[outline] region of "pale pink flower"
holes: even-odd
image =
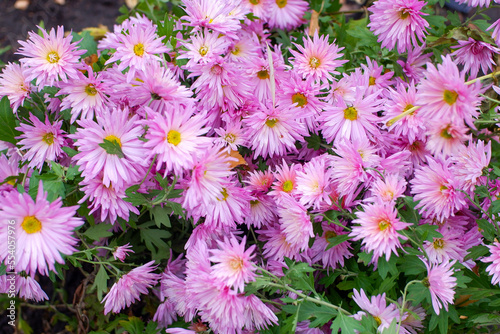
[[[296,181],[297,173],[300,169],[300,165],[296,164],[289,165],[283,160],[281,165],[276,166],[276,173],[273,174],[276,178],[276,182],[272,185],[272,191],[268,194],[278,199],[288,194],[294,196],[297,192],[297,185]]]
[[[267,20],[269,14],[268,9],[271,1],[274,1],[272,0],[242,0],[242,6],[248,9],[257,17],[263,20]]]
[[[222,280],[227,285],[234,288],[236,292],[243,292],[245,284],[249,282],[254,281],[256,276],[255,271],[257,267],[254,264],[252,260],[255,254],[251,254],[254,252],[256,246],[254,244],[245,251],[246,237],[245,235],[240,244],[232,234],[230,239],[225,238],[224,242],[218,241],[219,249],[211,249],[210,261],[216,264],[212,266],[212,272],[215,277]]]
[[[43,275],[49,275],[49,270],[55,271],[55,263],[65,263],[61,254],[70,255],[77,250],[73,247],[77,244],[77,240],[73,235],[74,229],[84,224],[82,218],[74,217],[79,206],[62,207],[62,199],[58,198],[52,202],[47,201],[48,192],[44,192],[42,182],[40,182],[35,202],[27,193],[12,192],[0,200],[0,221],[5,222],[0,225],[0,235],[4,240],[8,240],[8,226],[15,226],[16,246],[16,257],[15,268],[16,272],[26,271],[29,275],[33,276],[38,272]],[[9,254],[6,241],[0,244],[0,261],[4,262]],[[13,225],[5,223],[14,221]]]
[[[129,243],[125,244],[126,245],[116,247],[113,253],[113,257],[116,261],[117,259],[119,260],[124,263],[124,259],[128,256],[128,253],[136,253],[131,249],[132,247]]]
[[[182,42],[182,44],[188,50],[179,50],[180,54],[176,59],[189,59],[188,63],[185,65],[186,69],[190,69],[199,63],[208,63],[218,56],[226,53],[231,41],[217,32],[211,32],[205,28],[202,32],[198,32],[190,36],[189,42]]]
[[[260,192],[267,192],[270,188],[274,180],[274,174],[269,170],[263,171],[255,170],[248,173],[248,179],[244,182],[248,184],[249,189]]]
[[[497,65],[493,59],[495,54],[499,54],[500,50],[488,43],[476,40],[470,37],[467,41],[459,40],[457,41],[459,45],[453,46],[451,48],[456,50],[452,53],[457,63],[464,65],[464,71],[469,73],[471,78],[475,78],[479,72],[479,68],[485,74],[491,71],[493,67]]]
[[[433,242],[428,241],[424,241],[423,246],[428,256],[429,263],[439,264],[451,260],[457,260],[462,262],[467,253],[462,240],[463,232],[456,229],[452,229],[445,227],[439,227],[437,231],[443,235],[439,238],[433,238]]]
[[[63,153],[62,148],[64,145],[64,131],[61,130],[62,120],[51,124],[46,116],[45,122],[41,122],[36,116],[30,114],[30,121],[32,122],[33,126],[23,123],[15,129],[23,133],[16,139],[21,139],[18,143],[18,145],[23,145],[21,149],[27,151],[23,156],[23,161],[29,161],[28,167],[39,169],[41,169],[45,161],[53,161]]]
[[[32,87],[30,81],[26,79],[25,73],[23,73],[25,69],[23,63],[21,65],[9,62],[5,67],[0,75],[0,98],[3,96],[7,96],[9,100],[14,113],[17,113],[18,108],[23,105],[25,99],[28,98],[32,90]]]
[[[135,301],[140,299],[140,294],[147,294],[149,288],[157,284],[158,281],[162,275],[153,273],[153,271],[158,267],[154,265],[154,260],[147,263],[132,270],[123,276],[113,285],[108,293],[100,303],[104,303],[104,314],[108,314],[110,312],[117,313],[126,307],[128,307]]]
[[[362,63],[360,68],[363,70],[363,74],[359,76],[359,81],[358,86],[362,86],[362,89],[365,89],[364,94],[367,95],[375,94],[379,96],[385,97],[387,90],[392,83],[391,80],[394,74],[394,72],[388,70],[384,70],[383,66],[378,64],[375,60],[371,60],[367,55],[366,60],[366,65]],[[357,68],[353,75],[360,72]],[[357,95],[356,97],[358,100],[359,98]]]
[[[352,257],[354,255],[348,250],[352,248],[349,241],[345,241],[332,247],[328,248],[330,244],[330,240],[328,239],[347,234],[347,231],[335,224],[330,224],[325,221],[321,224],[323,232],[321,236],[317,235],[310,250],[312,261],[317,262],[321,260],[324,268],[330,268],[334,269],[338,267],[344,267],[344,261]]]
[[[430,292],[433,308],[436,314],[439,315],[440,311],[443,307],[448,311],[448,304],[453,302],[455,292],[454,290],[457,284],[457,278],[452,276],[454,271],[452,268],[456,261],[455,260],[450,262],[447,261],[440,264],[429,264],[424,261],[426,267],[428,272],[427,276],[423,281],[424,286],[428,287]]]
[[[481,7],[489,7],[491,0],[456,0],[457,3],[461,4],[465,4],[472,7],[480,6]],[[495,0],[496,3],[497,2],[499,0]]]
[[[30,174],[26,165],[20,168],[19,169],[19,164],[21,157],[17,155],[13,155],[8,158],[5,154],[0,154],[0,198],[8,193],[12,191],[17,191],[16,187],[16,183],[23,187],[27,187],[29,183],[29,176]],[[25,174],[28,173],[27,177],[23,185],[22,183],[22,174]],[[8,180],[7,178],[12,178]]]
[[[289,30],[296,28],[305,22],[303,17],[309,6],[307,2],[303,0],[270,0],[269,5],[267,9],[268,13],[268,23],[271,28],[276,28],[280,29]]]
[[[485,170],[489,165],[491,158],[491,141],[486,144],[479,139],[476,143],[470,141],[468,147],[462,146],[455,155],[450,158],[453,163],[451,167],[454,174],[461,182],[462,186],[465,191],[473,191],[476,185],[485,184],[487,179],[483,175]]]
[[[303,251],[308,248],[309,238],[314,236],[312,223],[305,207],[299,203],[290,196],[287,195],[282,197],[278,202],[277,212],[283,233],[285,236],[286,240],[292,247],[297,248]]]
[[[378,42],[382,42],[381,46],[391,50],[395,48],[397,42],[397,51],[400,53],[410,50],[414,47],[418,46],[418,42],[423,43],[429,23],[422,17],[429,14],[421,12],[422,8],[426,5],[426,2],[418,0],[377,0],[368,8],[372,13],[370,16],[370,22],[368,26],[378,37]]]
[[[17,274],[15,275],[4,275],[0,276],[0,293],[10,293],[9,291],[12,284],[14,284],[15,288],[15,292],[20,298],[24,298],[26,300],[32,300],[38,302],[45,300],[49,300],[49,298],[40,286],[39,284],[33,277]]]
[[[296,180],[297,184],[297,193],[300,203],[308,207],[313,206],[315,210],[320,208],[322,204],[331,205],[332,203],[330,196],[332,190],[330,176],[331,178],[331,169],[327,168],[327,156],[320,156],[304,164],[302,171],[298,171]]]
[[[366,315],[365,311],[374,318],[377,324],[377,332],[381,332],[385,329],[389,328],[390,324],[394,319],[399,320],[399,311],[396,306],[396,305],[392,303],[387,306],[386,296],[385,292],[384,294],[375,296],[371,296],[369,300],[362,288],[359,293],[355,288],[353,291],[353,299],[356,303],[363,311],[357,313],[353,315],[354,319],[360,321],[362,317]]]
[[[273,221],[274,221],[276,204],[274,200],[270,196],[263,194],[256,193],[252,195],[252,199],[250,201],[250,206],[248,215],[245,217],[245,221],[248,226],[252,225],[256,228],[261,228],[262,225],[266,225]]]
[[[356,211],[357,219],[353,220],[353,224],[360,224],[352,227],[351,235],[353,241],[362,240],[362,244],[368,252],[374,251],[373,256],[376,259],[384,255],[388,262],[392,252],[398,256],[397,249],[402,247],[399,239],[404,240],[408,239],[397,231],[403,230],[411,224],[400,221],[397,217],[397,211],[391,204],[368,204],[362,206],[364,211]]]
[[[423,328],[423,323],[422,323],[426,316],[426,312],[420,305],[414,306],[411,302],[406,301],[405,306],[405,310],[408,310],[409,312],[405,311],[402,318],[401,323],[401,329],[400,333],[405,334],[416,334],[421,332]],[[401,296],[397,301],[399,305],[402,305],[403,300]]]
[[[46,86],[53,86],[55,82],[61,80],[65,83],[68,78],[78,79],[78,70],[81,66],[79,57],[87,51],[78,48],[78,42],[71,43],[73,37],[71,34],[64,38],[64,28],[58,25],[57,33],[53,27],[48,34],[45,29],[38,27],[42,33],[43,37],[31,31],[28,34],[29,38],[28,42],[20,41],[21,47],[17,53],[26,57],[19,60],[25,67],[24,75],[26,75],[26,80],[29,82],[36,78],[36,85],[40,89]]]
[[[385,203],[394,205],[397,199],[404,196],[406,189],[407,183],[405,179],[396,174],[390,174],[386,175],[384,179],[378,177],[372,184],[370,191],[370,197],[368,197],[363,201],[368,202],[372,202],[376,203],[381,204]]]
[[[487,245],[490,251],[490,255],[479,260],[485,263],[490,263],[488,267],[487,266],[486,271],[491,277],[492,275],[491,282],[496,285],[500,283],[500,242],[494,241],[492,245]]]
[[[468,139],[467,132],[470,129],[462,123],[455,124],[452,122],[429,122],[427,126],[428,128],[426,133],[428,137],[427,139],[426,148],[435,156],[448,157],[457,154],[460,150],[465,147],[464,142]]]
[[[403,71],[407,78],[415,82],[419,82],[420,80],[424,78],[424,73],[425,69],[424,66],[432,55],[432,53],[422,54],[426,47],[425,43],[420,46],[416,46],[416,47],[408,51],[407,56],[405,61],[399,60],[396,62],[401,66]]]
[[[245,146],[248,139],[246,135],[246,130],[241,128],[241,122],[236,121],[226,124],[225,128],[214,129],[215,133],[220,137],[216,139],[215,138],[214,143],[221,146],[228,154],[232,151],[237,151],[239,146]]]
[[[334,81],[333,75],[337,75],[340,73],[335,69],[349,61],[340,59],[343,55],[343,54],[339,52],[345,48],[339,47],[334,43],[330,44],[328,41],[328,35],[323,35],[320,37],[316,31],[312,39],[308,36],[303,38],[303,42],[304,46],[294,43],[298,51],[289,48],[289,50],[293,56],[289,58],[295,70],[302,78],[312,78],[316,81],[328,82],[329,81]]]
[[[500,45],[500,19],[498,19],[490,26],[486,29],[487,31],[493,29],[492,36],[493,40],[494,39],[497,46]]]
[[[292,259],[300,260],[302,257],[301,253],[300,244],[293,244],[287,241],[287,235],[283,232],[280,224],[268,224],[262,229],[258,231],[259,235],[259,239],[264,243],[263,250],[263,256],[271,260],[282,261],[286,257]],[[309,236],[306,237],[309,239]]]

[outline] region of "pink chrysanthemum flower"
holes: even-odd
[[[421,81],[417,89],[417,105],[422,106],[419,110],[419,114],[431,122],[439,121],[444,122],[450,121],[456,124],[460,124],[465,121],[469,125],[474,128],[473,119],[477,117],[480,101],[479,94],[481,91],[481,85],[479,81],[469,85],[465,84],[465,72],[460,73],[458,68],[449,55],[443,58],[443,63],[437,65],[437,69],[432,63],[427,63],[427,69],[425,73],[425,79]]]
[[[389,327],[394,319],[399,320],[400,316],[399,311],[394,303],[387,306],[387,303],[385,293],[376,296],[372,296],[369,300],[362,288],[359,293],[355,288],[353,291],[353,299],[359,307],[363,310],[353,315],[354,319],[360,321],[364,315],[366,315],[365,311],[374,318],[378,326],[377,328],[377,332],[381,332]]]
[[[437,264],[449,261],[450,260],[457,260],[462,262],[467,253],[462,240],[463,232],[456,229],[451,229],[444,226],[436,230],[442,234],[442,238],[433,238],[433,242],[428,241],[424,241],[423,246],[428,256],[429,263],[433,264]]]
[[[324,268],[330,268],[334,269],[338,267],[344,267],[344,260],[352,257],[354,255],[348,250],[352,248],[349,241],[345,241],[332,247],[327,249],[330,243],[329,239],[348,233],[340,226],[326,222],[322,222],[322,228],[323,232],[322,236],[317,235],[310,250],[312,261],[317,262],[321,260]]]
[[[266,21],[268,18],[269,13],[268,10],[269,5],[272,0],[242,0],[242,1],[241,5],[251,11],[254,15],[262,20]]]
[[[497,45],[498,47],[500,44],[500,19],[498,19],[490,26],[486,29],[487,31],[493,29],[492,36],[492,37]]]
[[[466,207],[465,195],[460,190],[460,182],[452,173],[449,167],[449,163],[441,160],[436,160],[432,158],[427,158],[428,166],[422,166],[415,171],[415,176],[410,182],[412,185],[411,193],[415,194],[414,200],[419,202],[415,209],[420,209],[420,213],[427,217],[435,217],[440,220],[454,215],[456,211]]]
[[[297,248],[303,251],[308,248],[309,238],[314,236],[312,223],[306,208],[295,200],[290,196],[283,196],[278,203],[277,211],[282,230],[287,242],[292,245],[292,247]]]
[[[401,221],[397,218],[397,211],[391,204],[369,204],[367,205],[362,205],[364,211],[360,211],[356,212],[357,219],[353,220],[353,224],[360,224],[352,227],[352,231],[349,235],[353,237],[353,241],[360,240],[368,252],[374,251],[373,257],[376,259],[384,255],[388,262],[392,252],[397,255],[397,248],[401,248],[401,244],[399,239],[406,240],[408,239],[404,236],[397,232],[412,225]]]
[[[268,23],[271,28],[275,28],[287,30],[290,30],[299,26],[305,22],[303,17],[308,8],[308,3],[303,0],[269,0],[268,15]]]
[[[125,244],[126,245],[116,247],[113,253],[113,257],[116,261],[117,259],[119,260],[124,263],[124,259],[128,256],[128,253],[136,253],[131,249],[132,247],[129,243]]]
[[[77,43],[71,43],[72,35],[64,36],[64,28],[58,25],[57,34],[53,27],[48,34],[45,29],[38,27],[42,33],[43,37],[33,32],[28,32],[29,38],[28,42],[19,41],[22,47],[16,53],[29,58],[21,58],[20,61],[25,67],[26,80],[29,81],[36,79],[36,85],[40,89],[46,86],[53,86],[55,82],[61,80],[64,82],[69,78],[78,79],[77,75],[80,64],[79,57],[87,51],[78,49]]]
[[[295,196],[296,192],[297,185],[296,181],[297,173],[300,169],[300,165],[296,164],[288,165],[283,159],[283,164],[276,166],[276,173],[274,174],[276,178],[276,182],[272,185],[272,191],[268,194],[272,196],[279,200],[282,196],[290,195]]]
[[[245,146],[248,139],[247,138],[245,130],[241,128],[241,122],[235,121],[227,124],[225,128],[214,129],[215,133],[220,137],[214,140],[215,145],[220,145],[228,154],[232,151],[237,151],[239,146]]]
[[[465,4],[472,7],[480,6],[481,7],[489,7],[491,0],[456,0],[457,3],[461,4]],[[496,0],[494,1],[498,3],[498,0]]]
[[[425,71],[424,66],[429,60],[432,55],[431,53],[422,54],[426,47],[425,43],[420,46],[417,46],[413,49],[409,50],[407,54],[406,61],[398,60],[397,62],[402,68],[403,72],[407,78],[415,82],[419,82],[420,80],[424,78],[424,73]]]
[[[217,32],[211,32],[207,29],[204,29],[203,32],[196,33],[190,36],[189,42],[184,42],[181,44],[188,50],[180,50],[180,54],[176,59],[189,59],[187,64],[185,66],[186,69],[192,69],[197,63],[207,63],[221,55],[226,53],[231,41]]]
[[[25,99],[28,98],[32,90],[32,87],[30,81],[26,79],[24,72],[25,69],[23,64],[8,63],[5,67],[0,75],[0,97],[7,96],[9,100],[14,113],[17,113],[18,108],[23,105]]]
[[[492,276],[491,280],[492,284],[500,284],[500,243],[496,241],[491,245],[487,245],[490,251],[490,255],[481,259],[482,262],[487,263],[492,263],[486,268],[486,272],[491,276]]]
[[[467,133],[468,127],[462,124],[430,122],[428,125],[426,148],[435,156],[441,156],[446,157],[454,155],[462,148],[465,147],[464,143],[468,138]]]
[[[14,281],[16,295],[27,300],[32,300],[38,302],[45,300],[49,300],[49,298],[40,286],[38,282],[34,278],[30,276],[25,276],[17,274],[15,277],[15,283]],[[0,278],[0,293],[8,294],[12,283],[11,276],[7,277],[7,275],[2,275]]]
[[[419,304],[416,306],[406,300],[405,306],[405,310],[409,311],[405,311],[401,320],[401,329],[400,334],[415,334],[420,333],[423,329],[423,321],[426,317],[426,313],[424,309]],[[402,305],[403,299],[401,296],[397,301],[399,305]]]
[[[392,84],[391,80],[395,72],[389,71],[390,70],[385,71],[383,66],[378,64],[375,60],[371,60],[367,55],[366,60],[366,65],[362,63],[360,68],[363,70],[362,75],[359,76],[359,81],[358,85],[363,87],[367,90],[364,93],[365,95],[376,94],[379,96],[385,96],[387,89]],[[359,72],[358,68],[357,70],[353,75]],[[367,82],[365,81],[367,76]]]
[[[271,186],[274,180],[274,175],[270,170],[262,171],[256,170],[249,173],[248,179],[244,182],[248,184],[249,189],[256,191],[263,192],[267,192]]]
[[[158,267],[154,265],[154,260],[147,263],[132,270],[120,278],[111,288],[108,294],[103,299],[100,303],[104,303],[104,314],[108,314],[110,312],[117,313],[124,308],[130,306],[135,301],[140,299],[140,294],[148,294],[148,289],[156,284],[161,277],[160,274],[151,273]]]
[[[461,181],[462,187],[465,191],[473,191],[476,185],[482,184],[486,184],[486,177],[483,175],[485,170],[489,165],[491,158],[491,140],[486,146],[483,141],[480,140],[475,143],[471,142],[470,141],[467,147],[462,147],[458,150],[457,154],[451,157],[453,164],[451,167],[455,176]]]
[[[333,142],[337,143],[343,140],[349,140],[354,141],[365,140],[372,136],[376,136],[380,133],[376,124],[379,120],[377,114],[381,107],[382,100],[378,99],[376,94],[371,94],[367,96],[363,96],[364,91],[361,89],[356,90],[356,100],[351,104],[342,100],[336,105],[328,106],[319,118],[320,124],[319,129],[322,129],[322,134],[327,142]]]
[[[160,170],[165,163],[164,177],[168,172],[172,171],[177,175],[181,175],[185,169],[190,169],[194,166],[197,156],[204,149],[211,144],[211,140],[207,137],[202,137],[209,129],[204,127],[206,122],[206,118],[204,114],[200,114],[192,116],[192,108],[184,110],[180,108],[162,115],[154,112],[146,106],[148,114],[148,119],[141,122],[149,128],[145,136],[148,141],[143,146],[149,150],[149,157],[157,155],[157,170]]]
[[[45,122],[41,122],[36,116],[30,114],[30,121],[32,122],[33,126],[21,123],[19,127],[16,127],[16,130],[20,131],[24,134],[15,138],[21,139],[18,143],[18,145],[23,145],[22,150],[28,150],[23,157],[23,161],[29,161],[28,167],[32,168],[41,169],[45,161],[53,161],[63,153],[62,148],[64,144],[64,131],[61,130],[62,120],[58,121],[53,124],[50,123],[47,116]]]
[[[415,47],[418,46],[418,42],[423,43],[429,23],[422,16],[427,15],[420,10],[426,5],[426,2],[418,0],[377,0],[368,8],[372,13],[370,16],[370,22],[368,26],[378,37],[378,42],[382,43],[381,46],[391,50],[395,48],[397,42],[397,50],[400,54]]]
[[[298,244],[293,244],[287,241],[287,236],[282,230],[281,226],[278,224],[269,224],[262,229],[257,232],[260,234],[259,239],[264,242],[263,251],[264,249],[263,256],[271,260],[283,261],[284,257],[292,259],[300,260],[301,258],[300,249]]]
[[[224,242],[218,241],[219,249],[211,249],[210,261],[216,264],[212,266],[212,272],[215,277],[221,280],[227,285],[234,288],[236,292],[243,292],[245,284],[255,280],[255,273],[256,267],[252,261],[254,254],[252,255],[256,247],[254,244],[245,251],[246,235],[240,244],[232,234],[230,239],[225,238]]]
[[[9,157],[8,159],[6,155],[0,154],[0,198],[8,193],[13,191],[17,191],[16,187],[16,183],[23,187],[27,187],[29,183],[29,172],[24,184],[22,184],[22,174],[28,173],[28,168],[26,165],[20,168],[19,167],[19,163],[21,159],[17,154]],[[8,180],[6,179],[11,178]]]
[[[344,50],[343,46],[339,48],[335,43],[330,44],[328,41],[328,35],[319,37],[316,31],[312,39],[308,36],[303,38],[304,46],[294,43],[298,50],[298,51],[289,49],[293,56],[290,59],[295,71],[303,78],[310,77],[317,81],[327,82],[330,81],[335,81],[332,75],[336,75],[340,74],[335,69],[341,66],[349,60],[338,59],[344,55],[339,51]]]
[[[494,54],[498,54],[500,50],[488,43],[482,42],[469,37],[468,41],[458,40],[458,45],[450,47],[453,49],[457,49],[452,54],[457,62],[457,63],[465,65],[463,71],[469,72],[471,78],[475,78],[479,72],[479,68],[485,74],[492,70],[492,67],[497,65],[493,58]]]
[[[424,262],[428,272],[427,277],[423,281],[424,286],[428,287],[430,292],[433,308],[436,314],[439,315],[440,311],[443,307],[448,311],[448,304],[453,302],[455,293],[454,289],[457,285],[456,281],[457,281],[456,277],[453,277],[453,270],[451,267],[457,262],[455,260],[450,262],[443,262],[440,264],[430,264]]]
[[[60,107],[62,110],[70,108],[72,116],[70,122],[73,123],[81,114],[83,119],[93,118],[95,114],[102,114],[106,108],[109,102],[109,100],[105,93],[109,93],[102,82],[102,77],[101,73],[95,75],[91,66],[87,66],[86,69],[88,77],[80,72],[77,73],[77,79],[68,80],[66,83],[60,83],[61,90],[55,96],[66,95],[62,100]]]
[[[77,250],[73,247],[77,244],[77,239],[73,237],[73,230],[83,224],[83,220],[75,216],[78,206],[62,207],[62,199],[58,198],[52,202],[47,201],[48,193],[43,190],[42,182],[40,182],[35,202],[27,193],[12,192],[0,201],[0,236],[7,240],[8,226],[15,227],[16,242],[16,272],[26,271],[29,275],[34,276],[38,270],[39,274],[48,275],[50,270],[55,271],[55,262],[64,263],[61,254],[70,255]],[[7,242],[0,243],[0,261],[5,261],[8,255]],[[7,223],[14,221],[13,225]]]
[[[276,204],[274,200],[270,196],[263,194],[256,193],[258,194],[253,194],[252,198],[250,201],[249,214],[245,217],[245,221],[248,226],[252,225],[256,228],[261,228],[262,225],[266,225],[274,221]]]
[[[407,183],[405,179],[396,174],[390,174],[386,175],[384,179],[378,177],[372,184],[370,191],[370,197],[368,197],[363,201],[368,202],[372,202],[376,203],[381,204],[385,203],[394,205],[397,199],[404,196],[404,191],[405,193]]]
[[[331,205],[332,203],[330,196],[332,191],[330,178],[331,174],[331,170],[328,168],[326,156],[320,156],[304,164],[302,171],[297,172],[297,176],[296,180],[297,184],[297,193],[300,203],[308,207],[312,205],[315,209],[319,209],[323,205]]]
[[[118,42],[114,44],[110,47],[117,49],[106,62],[106,65],[116,62],[120,62],[117,66],[118,71],[123,71],[128,68],[129,69],[126,75],[127,82],[131,82],[137,71],[146,71],[147,66],[151,63],[163,60],[157,54],[167,53],[169,50],[162,42],[164,36],[160,37],[156,34],[156,27],[152,25],[147,27],[146,26],[129,26],[127,33],[122,32],[118,37]]]
[[[103,174],[103,184],[107,187],[113,186],[114,187],[123,188],[124,183],[129,184],[139,179],[148,162],[145,158],[147,153],[144,147],[144,142],[139,139],[143,132],[142,127],[138,125],[137,120],[138,116],[136,115],[129,119],[129,111],[127,107],[124,109],[115,109],[102,115],[97,117],[97,123],[92,120],[79,120],[77,122],[80,127],[75,134],[68,136],[76,141],[75,144],[78,148],[79,153],[73,157],[79,166],[83,177],[90,179],[97,177],[102,172]],[[99,144],[105,144],[104,140],[113,143],[115,146],[114,152],[108,152]],[[116,147],[119,146],[120,150]]]

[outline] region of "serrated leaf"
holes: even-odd
[[[314,134],[314,133],[308,137],[304,137],[304,139],[307,143],[307,148],[313,149],[315,150],[319,150],[321,145],[322,139],[318,134]]]
[[[75,165],[76,166],[72,166],[68,167],[68,169],[66,173],[66,179],[69,180],[74,180],[76,176],[77,176],[81,173],[79,170],[79,166]]]
[[[112,141],[105,139],[103,139],[103,143],[100,143],[99,146],[103,148],[107,153],[112,155],[116,155],[120,158],[124,158],[124,155],[119,142],[114,140]]]
[[[344,242],[353,238],[347,234],[342,234],[334,237],[328,238],[328,245],[326,249],[327,250]]]
[[[477,219],[477,224],[480,230],[480,231],[485,238],[491,241],[495,238],[496,232],[495,227],[490,222],[485,219],[479,219],[478,221]]]
[[[344,334],[356,334],[358,330],[359,331],[363,331],[365,328],[361,325],[359,321],[358,321],[353,318],[349,317],[341,312],[339,312],[337,316],[331,325],[332,333],[338,333],[339,329],[342,329],[341,333]]]
[[[103,300],[102,299],[102,296],[105,291],[107,291],[107,282],[109,278],[105,268],[101,265],[99,270],[95,278],[94,283],[91,288],[91,292],[92,291],[97,288],[97,296],[99,301]]]
[[[129,319],[127,320],[120,320],[119,323],[129,334],[142,334],[144,329],[144,323],[140,318],[136,317],[129,317]]]
[[[77,154],[79,153],[76,150],[72,149],[69,147],[62,147],[62,150],[67,154],[68,154],[69,157],[73,157]]]
[[[174,214],[178,215],[179,216],[184,216],[184,210],[181,204],[176,202],[168,201],[164,204],[167,206],[171,208]]]
[[[171,227],[171,225],[169,215],[171,211],[170,208],[158,206],[156,206],[150,209],[157,227],[160,228],[162,225],[166,227]]]
[[[156,248],[161,249],[168,249],[169,247],[166,242],[161,239],[171,237],[171,233],[167,231],[158,229],[140,229],[141,240],[145,242],[146,247],[152,252],[156,252]]]
[[[15,144],[17,143],[15,137],[20,136],[22,133],[16,130],[16,119],[7,97],[8,96],[4,96],[0,101],[0,140]]]
[[[97,44],[94,39],[95,38],[91,35],[89,31],[83,31],[79,34],[72,32],[73,40],[73,42],[78,42],[78,48],[82,50],[86,50],[86,54],[85,52],[80,58],[84,58],[93,54],[97,54]]]
[[[83,234],[93,240],[99,241],[102,238],[109,237],[113,235],[113,233],[109,231],[111,229],[111,225],[103,223],[101,223],[90,227],[90,228],[86,230]]]

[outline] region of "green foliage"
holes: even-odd
[[[8,96],[4,96],[0,101],[0,140],[15,144],[18,142],[15,138],[21,135],[21,132],[15,129],[17,125],[16,119],[7,97]]]

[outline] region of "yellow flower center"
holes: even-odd
[[[201,56],[204,56],[208,53],[208,49],[209,50],[207,46],[203,45],[199,50],[199,52]]]
[[[181,142],[181,135],[178,131],[174,130],[170,130],[167,135],[167,139],[168,143],[172,144],[176,146]]]
[[[299,108],[300,107],[303,108],[308,103],[307,101],[307,97],[301,93],[297,93],[292,95],[292,101],[293,103],[297,103]]]
[[[222,199],[217,198],[218,201],[224,201],[226,200],[228,196],[227,189],[225,188],[223,188],[221,192],[221,193],[223,197]]]
[[[90,96],[95,96],[97,94],[97,90],[96,90],[94,85],[92,84],[90,84],[85,87],[85,93],[89,95]]]
[[[378,225],[379,225],[379,227],[380,231],[384,231],[386,229],[391,226],[391,224],[388,220],[384,219],[380,221]]]
[[[422,283],[425,287],[429,288],[430,286],[429,278],[427,277],[425,277],[422,281]]]
[[[451,135],[448,130],[449,130],[449,126],[447,127],[441,131],[440,135],[442,135],[440,136],[446,139],[453,139],[452,133]]]
[[[279,8],[284,8],[287,4],[287,0],[276,0],[276,4],[277,4]]]
[[[258,5],[260,2],[260,0],[249,0],[250,3],[254,5]]]
[[[444,185],[441,185],[440,187],[440,191],[443,191],[448,189],[449,188]]]
[[[369,79],[369,86],[374,86],[376,83],[376,79],[374,77],[370,76]]]
[[[113,135],[109,135],[104,138],[104,139],[111,142],[116,143],[118,143],[119,146],[122,147],[121,140],[117,137]]]
[[[259,204],[260,202],[257,200],[251,200],[250,203],[251,206],[255,206]]]
[[[54,143],[54,134],[51,132],[47,132],[49,133],[44,134],[42,138],[42,142],[43,140],[46,144],[51,145]]]
[[[262,70],[257,72],[257,76],[258,78],[263,80],[268,79],[270,78],[269,74],[267,70]]]
[[[284,185],[282,186],[283,190],[284,191],[288,193],[288,192],[292,191],[293,187],[293,182],[290,180],[288,180],[282,184]]]
[[[349,107],[344,110],[344,118],[349,120],[354,121],[358,119],[358,116],[356,108],[352,107]]]
[[[443,240],[444,239],[435,239],[433,243],[434,248],[437,249],[441,249],[443,248],[445,244]]]
[[[327,241],[328,242],[330,241],[327,239],[333,238],[337,236],[337,233],[334,231],[328,230],[330,231],[326,231],[324,236]]]
[[[133,50],[136,56],[142,57],[145,51],[144,46],[142,43],[137,43],[139,44],[134,45],[134,46]]]
[[[236,140],[236,136],[234,134],[228,133],[230,134],[226,134],[224,138],[228,143],[234,143]]]
[[[403,113],[414,107],[413,105],[409,104],[402,110],[402,114]],[[410,115],[413,115],[414,113],[415,112],[411,112]]]
[[[408,18],[410,14],[408,11],[404,10],[403,9],[400,13],[400,18],[403,19],[403,20]]]
[[[56,63],[58,62],[60,58],[57,52],[53,51],[49,53],[48,52],[47,59],[49,62],[50,63]]]
[[[229,261],[229,266],[230,264],[231,269],[236,270],[241,270],[243,267],[243,260],[237,256]]]
[[[34,216],[28,216],[24,218],[22,224],[21,222],[21,226],[26,233],[30,234],[38,232],[42,229],[42,225],[40,221]]]
[[[277,119],[268,119],[265,123],[268,127],[272,128],[276,125],[277,121]]]
[[[377,316],[374,317],[374,318],[377,324],[377,326],[380,326],[382,323],[381,319]]]
[[[318,58],[314,57],[311,57],[310,61],[309,62],[310,67],[315,69],[319,67],[321,63],[321,62]]]
[[[445,90],[443,95],[444,99],[445,102],[450,105],[453,105],[456,101],[458,97],[458,93],[455,91]]]
[[[240,48],[237,46],[235,46],[233,50],[231,52],[232,54],[237,55],[240,53]]]

